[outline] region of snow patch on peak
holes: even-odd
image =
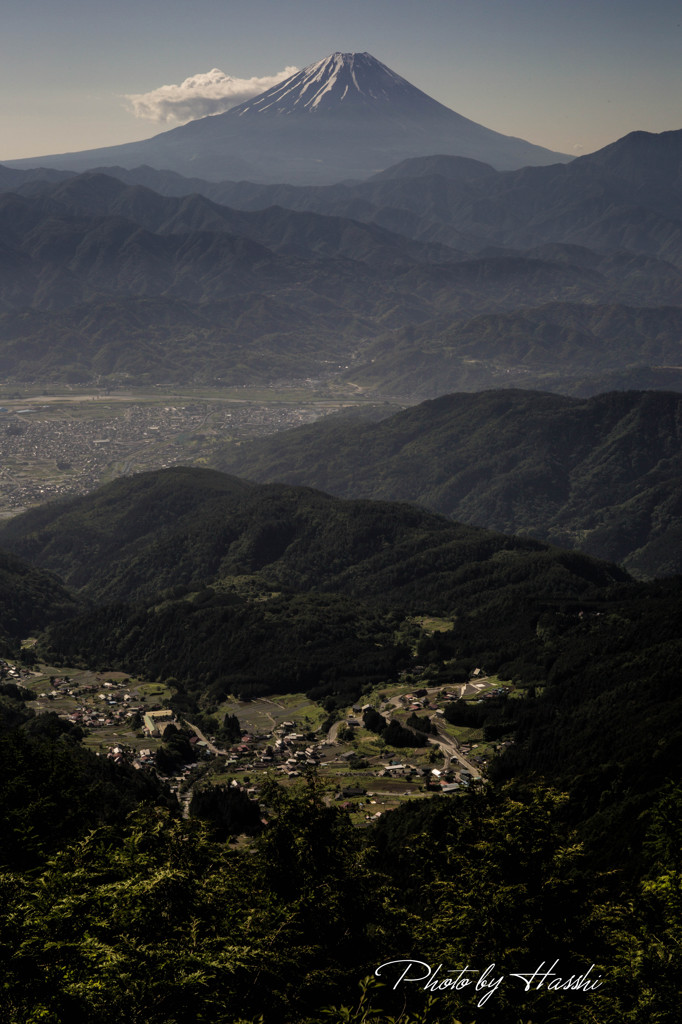
[[[285,114],[312,112],[332,112],[344,102],[344,107],[371,108],[389,104],[410,92],[424,96],[406,81],[367,52],[357,53],[336,52],[311,64],[235,111],[239,116],[258,113]]]

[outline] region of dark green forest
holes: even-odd
[[[680,976],[680,790],[665,786],[642,817],[642,856],[635,872],[621,858],[602,871],[592,863],[589,843],[581,842],[566,810],[571,798],[539,784],[489,789],[453,803],[438,797],[405,806],[368,831],[354,828],[343,810],[326,806],[314,779],[286,792],[274,783],[261,796],[268,824],[243,852],[221,841],[221,824],[183,819],[137,794],[138,808],[121,817],[119,805],[105,819],[98,791],[82,791],[74,779],[63,795],[79,801],[79,821],[59,837],[58,850],[34,848],[34,859],[16,864],[16,851],[3,849],[3,1018],[12,1023],[42,1020],[189,1022],[216,1020],[227,1022],[405,1021],[438,1024],[455,1021],[670,1022],[676,1021]],[[395,965],[376,970],[396,959],[420,962],[415,978],[441,964],[450,971],[469,967],[472,983],[493,963],[496,989],[428,992],[419,984],[399,983]],[[543,964],[565,982],[587,972],[598,985],[592,992],[525,987],[513,974],[535,972]],[[48,778],[58,738],[49,740],[36,770]],[[59,766],[77,754],[66,743]],[[36,813],[36,832],[52,835]],[[21,768],[14,775],[17,786],[25,781]]]
[[[77,601],[54,574],[40,570],[5,551],[0,551],[0,655],[14,650],[17,638],[26,637],[33,632],[74,612],[78,606]]]
[[[123,669],[173,687],[172,705],[180,715],[212,716],[223,697],[305,691],[331,714],[383,683],[423,672],[443,688],[467,679],[477,667],[510,683],[486,702],[452,701],[446,717],[495,739],[514,740],[491,765],[486,782],[452,797],[425,795],[359,829],[313,771],[286,789],[273,777],[259,786],[257,802],[222,786],[195,791],[184,818],[179,804],[152,772],[125,769],[84,749],[79,728],[27,708],[28,688],[6,683],[0,696],[0,881],[5,905],[0,931],[4,1019],[10,1024],[137,1021],[164,1024],[317,1024],[325,1021],[358,1024],[595,1024],[674,1024],[678,1016],[682,908],[681,657],[682,586],[679,577],[646,583],[583,555],[458,524],[411,506],[336,499],[306,489],[255,485],[207,471],[176,470],[121,480],[87,497],[43,507],[6,523],[2,531],[14,595],[2,612],[7,648],[16,655],[26,628],[36,636],[35,655],[59,663]],[[428,742],[427,718],[414,714],[402,725],[366,711],[365,722],[394,749]],[[177,729],[164,738],[159,765],[189,758],[187,735]],[[452,625],[425,631],[414,624],[423,615],[439,615]],[[443,982],[463,971],[471,983],[455,990]],[[540,985],[523,981],[541,969],[555,972]],[[227,716],[224,737],[239,738],[239,723]],[[45,597],[29,615],[36,587]]]
[[[304,690],[316,699],[332,696],[337,704],[351,703],[364,690],[410,666],[399,626],[409,613],[444,613],[457,616],[462,667],[472,668],[467,659],[485,657],[488,671],[517,657],[524,644],[534,645],[537,619],[542,612],[585,600],[626,581],[628,576],[614,566],[542,544],[448,522],[445,518],[407,505],[335,499],[309,489],[249,484],[211,471],[179,469],[141,475],[110,484],[94,494],[30,511],[0,527],[0,541],[42,568],[60,572],[82,602],[79,614],[47,628],[39,646],[53,662],[111,666],[179,683],[176,701],[187,709],[214,704],[230,692],[252,697],[269,693]]]
[[[347,417],[330,417],[310,425],[238,445],[225,445],[215,459],[217,468],[259,481],[277,481],[317,487],[342,497],[411,501],[456,520],[508,533],[528,535],[616,562],[641,577],[671,576],[681,571],[679,538],[682,534],[682,510],[680,442],[682,435],[682,396],[672,392],[617,391],[582,400],[555,394],[510,389],[445,395],[376,421],[349,423]],[[565,323],[565,310],[557,312],[557,320]]]

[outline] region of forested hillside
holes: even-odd
[[[53,574],[36,568],[0,549],[0,654],[15,651],[21,639],[76,611],[78,603]]]
[[[63,573],[66,582],[98,608],[49,632],[49,647],[58,659],[115,664],[156,677],[178,679],[193,702],[205,690],[213,702],[229,691],[252,694],[304,689],[319,696],[335,695],[339,703],[355,698],[364,687],[406,666],[404,647],[395,632],[401,616],[411,612],[472,615],[482,635],[487,621],[499,619],[506,627],[487,648],[506,661],[508,640],[532,635],[540,608],[585,597],[595,590],[627,579],[617,568],[542,545],[448,522],[445,518],[407,505],[343,501],[307,489],[251,484],[210,471],[177,469],[120,480],[86,497],[45,506],[9,521],[0,531],[0,542],[36,564]]]
[[[450,702],[446,720],[474,722],[482,736],[507,740],[486,784],[452,797],[414,800],[359,830],[313,772],[297,786],[263,782],[255,804],[241,808],[250,836],[231,844],[220,826],[185,818],[153,777],[82,750],[79,730],[55,715],[25,711],[30,692],[10,684],[0,696],[3,837],[0,853],[5,910],[0,948],[8,1024],[67,1019],[195,1024],[215,1018],[230,1024],[317,1024],[318,1020],[415,1024],[554,1022],[562,1024],[675,1023],[680,979],[679,849],[682,825],[678,748],[682,737],[682,698],[678,684],[680,579],[645,584],[589,557],[457,524],[415,507],[383,502],[345,501],[303,488],[254,484],[208,470],[172,470],[120,480],[84,498],[43,507],[4,524],[1,540],[38,564],[60,568],[86,609],[54,622],[49,612],[35,652],[45,660],[136,672],[169,687],[177,714],[210,716],[229,693],[247,698],[304,689],[330,713],[392,681],[426,674],[443,690],[483,669],[511,684],[491,700]],[[400,979],[388,962],[413,957],[425,970],[469,968],[475,982],[493,962],[499,985],[429,990]],[[514,976],[544,963],[569,987],[526,987]],[[415,623],[426,614],[443,616],[438,629],[420,630]],[[197,814],[211,802],[208,796],[190,801]],[[595,988],[577,985],[577,975],[592,977]]]
[[[317,1020],[422,1024],[537,1021],[578,1024],[654,1021],[673,1024],[681,978],[674,951],[681,938],[676,893],[680,870],[674,847],[680,836],[679,791],[667,790],[650,809],[645,827],[648,867],[633,881],[594,874],[563,814],[564,798],[541,788],[479,795],[454,803],[441,799],[409,806],[369,833],[353,828],[344,812],[326,805],[313,783],[299,791],[266,793],[269,825],[247,854],[220,843],[197,823],[178,820],[156,809],[134,812],[124,824],[99,827],[32,874],[4,871],[5,915],[3,934],[5,1013],[10,1024],[29,1021],[37,1013],[55,1020],[76,1017],[87,1024],[131,1018],[159,1024],[184,1024],[215,1019],[236,1024],[316,1024]],[[436,980],[439,963],[453,973],[467,969],[470,988],[432,992],[400,978],[399,960],[417,960],[409,977]],[[542,986],[514,976],[552,969]]]
[[[534,392],[507,390],[442,396],[375,423],[357,424],[334,418],[268,438],[226,448],[216,461],[220,468],[260,481],[275,480],[314,486],[345,497],[412,501],[463,522],[511,533],[528,535],[619,563],[641,576],[671,575],[682,571],[679,540],[682,536],[682,397],[676,392],[615,392],[584,400]]]
[[[269,585],[294,590],[334,591],[364,597],[373,596],[396,603],[407,600],[445,606],[461,600],[483,605],[488,594],[518,582],[522,589],[530,589],[530,579],[549,574],[554,594],[578,594],[586,585],[626,578],[622,572],[584,557],[550,549],[539,542],[498,535],[447,521],[445,517],[406,504],[340,500],[310,489],[248,483],[210,470],[172,469],[121,479],[87,496],[44,506],[14,518],[0,528],[0,543],[36,564],[62,574],[66,583],[98,601],[148,597],[165,589],[256,574]]]

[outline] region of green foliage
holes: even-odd
[[[78,606],[73,597],[53,574],[36,568],[4,551],[0,551],[0,654],[21,654],[18,640],[42,628],[47,624],[74,613]]]
[[[196,755],[190,740],[195,734],[189,729],[179,729],[171,724],[165,727],[163,737],[163,743],[156,749],[155,758],[157,768],[163,775],[171,775],[187,764],[193,763],[196,759]]]
[[[510,533],[529,535],[621,563],[641,575],[670,575],[682,570],[679,554],[682,397],[673,392],[614,392],[583,400],[548,393],[509,390],[447,395],[400,412],[375,423],[321,422],[228,449],[215,460],[221,468],[263,481],[274,479],[320,487],[341,497],[412,501],[460,521]],[[564,314],[578,318],[578,311],[558,307],[552,312],[559,322]],[[589,316],[601,320],[596,310]]]
[[[210,583],[225,582],[212,596],[205,592],[197,607],[234,606],[236,593],[229,586],[235,576],[256,575],[264,592],[275,589],[336,591],[396,603],[420,604],[432,610],[485,606],[501,588],[512,601],[515,596],[530,601],[539,588],[558,596],[576,596],[593,586],[627,578],[622,572],[589,559],[552,550],[535,541],[502,536],[447,521],[444,517],[405,505],[362,501],[345,502],[310,490],[273,485],[254,485],[207,470],[171,469],[116,481],[85,497],[36,510],[10,520],[0,530],[0,541],[42,566],[62,572],[68,584],[99,603],[157,598],[164,590],[171,599],[175,587],[186,585],[199,595]]]
[[[416,713],[412,713],[406,721],[406,726],[411,729],[423,733],[427,735],[436,734],[438,730],[435,724],[428,717],[419,717]]]
[[[252,835],[262,830],[259,804],[250,799],[244,791],[234,787],[212,786],[194,791],[189,807],[190,815],[212,825],[218,838],[223,840],[230,836],[242,834]]]
[[[474,703],[462,700],[456,700],[447,703],[444,710],[444,717],[450,724],[472,728],[481,728],[488,714],[488,708],[480,702]]]
[[[126,671],[145,673],[149,678],[175,679],[176,695],[172,703],[182,713],[191,714],[200,695],[217,705],[229,692],[252,698],[275,692],[307,691],[312,699],[340,693],[342,704],[353,700],[366,687],[395,674],[406,663],[407,653],[394,639],[391,624],[381,612],[342,596],[320,595],[297,595],[235,606],[218,603],[197,605],[190,601],[167,602],[159,608],[106,607],[71,622],[67,628],[54,627],[45,640],[52,652],[64,659],[86,658],[90,664],[126,665]]]
[[[118,1020],[189,1023],[213,1020],[291,1024],[328,1020],[383,1024],[412,1022],[549,1020],[562,1024],[588,1024],[592,1021],[673,1024],[680,965],[673,952],[679,940],[679,889],[671,862],[655,859],[633,895],[624,890],[604,898],[599,878],[584,870],[584,855],[565,816],[566,798],[544,789],[481,795],[453,802],[441,798],[405,805],[369,833],[353,829],[345,813],[327,805],[313,780],[288,792],[273,784],[265,793],[270,822],[249,853],[229,852],[197,821],[172,820],[163,812],[137,811],[122,825],[100,829],[64,850],[35,877],[5,873],[0,880],[6,912],[0,933],[6,1019],[12,1024],[38,1019]],[[494,961],[507,980],[482,1009],[466,990],[458,999],[414,985],[394,986],[395,978],[373,976],[378,966],[406,954],[430,964],[479,969]],[[545,991],[524,992],[507,975],[546,961],[549,956],[578,973],[595,964],[594,974],[606,979],[603,989],[570,997]],[[658,843],[663,820],[679,819],[680,793],[671,789],[653,816],[651,843]],[[348,1000],[359,985],[358,1002]]]
[[[375,708],[369,707],[363,713],[363,724],[365,728],[373,732],[380,734],[386,730],[388,723],[384,716],[379,713]]]
[[[0,864],[17,871],[42,865],[45,859],[98,824],[121,821],[138,803],[170,804],[169,798],[153,776],[127,768],[120,768],[107,759],[97,757],[80,746],[78,739],[82,732],[53,714],[34,715],[25,711],[22,703],[0,697],[0,775]]]
[[[218,732],[218,739],[225,744],[232,744],[237,743],[241,740],[242,730],[239,721],[236,715],[227,713],[224,717],[223,722]]]
[[[198,822],[173,821],[161,813],[137,813],[121,830],[101,829],[57,857],[33,883],[13,878],[6,884],[14,952],[4,980],[5,1001],[11,1022],[27,1021],[29,1008],[85,1021],[124,1019],[174,1022],[265,1018],[268,1022],[302,1020],[307,1012],[344,991],[349,976],[362,977],[368,970],[370,920],[375,932],[383,917],[382,890],[363,853],[361,836],[340,811],[325,807],[313,784],[298,792],[285,793],[274,788],[267,795],[274,820],[251,854],[227,853]]]
[[[614,603],[545,618],[531,681],[540,661],[548,683],[540,697],[512,702],[517,726],[515,743],[493,767],[493,778],[526,777],[533,773],[572,789],[575,819],[590,822],[588,831],[608,862],[627,854],[631,868],[641,861],[641,827],[639,818],[661,786],[678,775],[678,752],[682,734],[682,705],[679,688],[679,669],[682,647],[678,629],[682,614],[682,590],[679,578],[620,590]]]
[[[385,730],[382,731],[381,735],[386,745],[397,747],[418,747],[425,746],[428,742],[422,730],[416,732],[409,728],[404,728],[394,717],[388,724]]]
[[[14,700],[27,701],[32,701],[36,699],[36,693],[29,689],[16,683],[11,682],[9,683],[0,683],[0,696],[7,696]]]
[[[2,529],[4,539],[43,564],[66,570],[69,582],[98,603],[95,610],[49,630],[41,648],[56,663],[85,659],[90,666],[109,664],[152,677],[179,680],[174,706],[183,714],[196,710],[199,690],[215,705],[229,692],[251,697],[277,691],[302,690],[318,701],[330,696],[341,706],[410,665],[411,653],[395,629],[401,610],[457,612],[457,635],[433,641],[430,653],[436,661],[456,646],[460,666],[478,657],[489,671],[520,657],[534,658],[537,619],[547,607],[588,597],[624,575],[617,570],[573,554],[447,522],[444,518],[408,506],[340,501],[318,493],[276,486],[260,487],[207,471],[172,470],[119,481],[90,496],[18,517]],[[254,582],[254,596],[243,595],[231,581],[246,576]]]

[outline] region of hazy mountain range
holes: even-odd
[[[358,182],[341,182],[323,186],[269,185],[243,181],[208,182],[154,169],[151,165],[130,170],[105,164],[99,168],[132,184],[141,184],[167,195],[203,194],[219,203],[243,209],[260,209],[273,205],[372,222],[409,237],[445,243],[467,251],[479,251],[489,246],[519,248],[555,243],[583,246],[601,251],[622,248],[670,259],[679,265],[680,249],[682,130],[659,133],[634,132],[596,152],[564,164],[500,171],[483,161],[434,153],[402,161]],[[0,178],[19,186],[24,179],[6,166]],[[38,171],[21,173],[35,177]]]
[[[645,577],[682,573],[682,394],[618,391],[583,400],[536,392],[507,390],[443,396],[377,421],[357,424],[335,417],[269,438],[227,447],[215,462],[220,468],[255,480],[314,486],[340,496],[415,502],[460,521],[509,533],[529,535],[616,562]]]
[[[360,185],[312,188],[212,185],[142,169],[136,172],[66,176],[2,168],[0,279],[0,370],[8,379],[85,381],[103,377],[118,381],[185,379],[236,382],[336,375],[384,392],[425,398],[447,391],[514,385],[589,394],[615,387],[678,387],[682,362],[679,322],[682,302],[682,226],[679,191],[682,132],[653,136],[638,133],[574,163],[505,172],[466,159],[437,157],[407,163]],[[147,187],[153,185],[183,195],[163,196]],[[226,208],[225,199],[253,209]]]
[[[441,399],[381,423],[352,427],[341,420],[225,454],[220,466],[263,479],[284,478],[347,495],[409,499],[464,520],[508,532],[521,531],[622,562],[644,575],[679,571],[679,416],[673,395],[602,396],[588,403],[526,393],[532,387],[585,397],[614,389],[682,388],[682,131],[653,135],[637,131],[602,150],[570,162],[505,170],[469,156],[428,153],[405,159],[361,181],[318,185],[275,184],[188,179],[171,170],[114,167],[83,173],[0,167],[0,371],[9,381],[247,383],[298,380],[349,382],[406,404],[445,393],[523,386],[525,392]],[[432,116],[453,125],[458,119],[367,55],[333,55],[243,106],[159,137],[203,139],[197,151],[212,153],[207,135],[223,124],[256,125],[271,158],[286,160],[279,133],[313,128],[319,143],[326,123],[397,126],[423,141]],[[467,138],[491,139],[474,125]]]
[[[80,154],[78,163],[42,158],[51,169],[0,166],[0,373],[9,380],[254,382],[332,377],[411,400],[451,391],[507,386],[537,387],[586,395],[613,388],[682,386],[679,316],[682,299],[682,132],[633,133],[600,151],[568,162],[473,124],[431,99],[368,54],[333,54],[228,113],[204,118],[143,143]],[[324,185],[299,185],[301,164],[318,167]],[[227,152],[259,156],[249,171],[232,167]],[[259,168],[264,159],[278,184],[266,184]],[[209,178],[252,177],[251,181],[204,180]],[[72,168],[103,166],[80,176]]]
[[[566,156],[493,131],[471,121],[429,97],[368,53],[334,53],[299,72],[257,97],[219,115],[205,117],[143,141],[82,152],[13,161],[12,167],[46,166],[80,171],[106,164],[132,168],[143,164],[218,181],[228,178],[270,182],[321,183],[366,177],[405,158],[438,152],[473,157],[503,169],[568,160]]]

